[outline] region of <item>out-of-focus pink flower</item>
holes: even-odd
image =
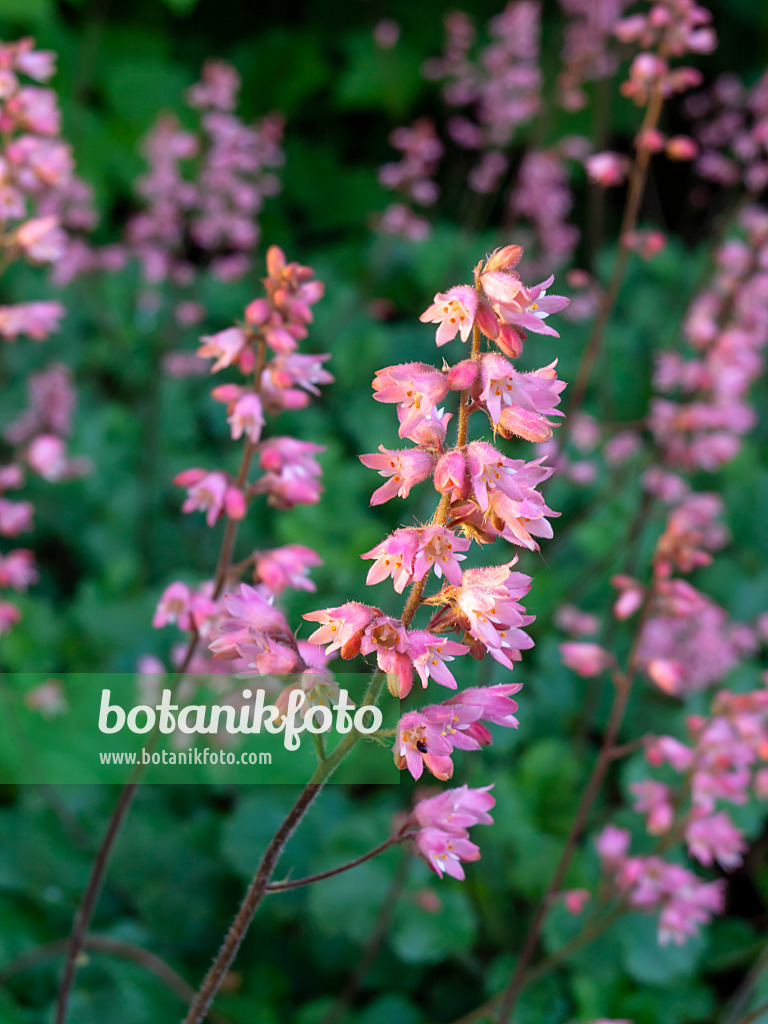
[[[25,590],[31,585],[38,581],[38,573],[35,567],[34,555],[32,551],[27,549],[15,549],[4,556],[0,554],[0,587],[8,587],[20,591]]]
[[[241,328],[233,327],[202,338],[203,344],[197,351],[197,355],[203,358],[209,358],[216,359],[210,371],[214,373],[233,364],[243,352],[247,343],[247,335]]]
[[[592,182],[603,187],[609,187],[619,185],[625,180],[629,166],[627,157],[615,152],[606,151],[593,154],[586,159],[585,164],[588,176]]]
[[[600,621],[598,617],[590,613],[584,612],[573,605],[567,604],[560,607],[555,614],[555,624],[562,630],[574,636],[589,636],[599,631]]]
[[[274,594],[280,594],[288,588],[310,592],[316,591],[316,585],[308,576],[309,569],[322,565],[322,561],[314,550],[304,545],[292,543],[272,549],[254,553],[254,580],[265,585]]]
[[[565,890],[562,894],[563,901],[566,908],[571,914],[577,915],[581,914],[586,904],[591,898],[591,893],[585,889]]]
[[[175,484],[187,488],[188,495],[182,506],[182,512],[186,513],[199,510],[205,512],[207,525],[213,527],[223,512],[233,519],[243,519],[246,512],[245,498],[241,490],[232,484],[225,473],[218,471],[210,472],[200,469],[190,469],[178,474],[174,479]]]
[[[51,434],[42,434],[32,440],[25,454],[26,460],[31,469],[45,479],[51,481],[60,480],[66,475],[69,467],[65,443],[61,438]]]
[[[247,392],[236,401],[227,421],[230,425],[233,439],[238,439],[245,434],[252,444],[257,444],[260,439],[262,430],[265,422],[261,400],[258,395],[252,392]]]
[[[581,676],[586,678],[596,676],[615,665],[615,660],[612,654],[596,643],[588,642],[565,641],[558,646],[563,663]]]

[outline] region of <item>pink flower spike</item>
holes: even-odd
[[[433,459],[430,454],[417,449],[407,450],[391,450],[380,445],[379,450],[382,454],[366,454],[359,457],[364,466],[378,471],[380,476],[392,478],[374,492],[370,500],[371,505],[381,504],[396,496],[407,497],[413,485],[426,479],[432,471]]]
[[[444,293],[437,293],[432,304],[419,316],[422,322],[437,323],[436,344],[442,346],[454,338],[458,332],[462,341],[466,342],[470,335],[475,318],[478,302],[477,292],[472,286],[462,285],[453,287]]]

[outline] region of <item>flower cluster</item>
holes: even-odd
[[[465,786],[445,790],[436,796],[426,798],[419,801],[412,812],[412,822],[418,826],[412,837],[418,851],[432,869],[441,877],[446,874],[463,881],[465,876],[461,861],[468,862],[481,858],[479,848],[469,840],[468,828],[476,824],[494,824],[489,811],[495,806],[495,800],[490,792],[491,786],[475,789]]]
[[[23,259],[35,265],[72,266],[75,241],[67,229],[90,229],[94,222],[84,205],[89,197],[84,185],[75,177],[71,146],[61,138],[61,119],[56,92],[44,86],[55,73],[55,53],[37,50],[29,38],[10,43],[0,43],[0,120],[3,130],[0,152],[0,206],[2,210],[0,240],[4,263]],[[76,400],[69,368],[59,362],[27,378],[28,407],[2,427],[2,437],[10,448],[10,461],[0,466],[0,538],[14,538],[32,529],[34,510],[31,502],[8,496],[23,487],[28,471],[52,482],[87,471],[86,461],[69,458],[66,441]],[[0,339],[11,343],[22,337],[41,343],[57,332],[66,309],[57,301],[41,300],[0,306]],[[39,578],[33,553],[27,547],[0,551],[0,590],[24,591]],[[0,634],[7,632],[20,618],[21,613],[13,601],[0,596]],[[76,197],[82,200],[77,210]]]
[[[261,436],[268,419],[285,409],[302,409],[318,391],[318,386],[334,379],[322,365],[329,356],[300,353],[297,344],[306,337],[313,318],[312,306],[323,296],[323,286],[310,268],[288,261],[278,246],[268,249],[264,297],[255,299],[245,310],[243,323],[202,338],[198,356],[212,361],[211,372],[235,369],[239,380],[213,387],[212,396],[225,406],[232,438],[243,443],[243,456],[237,477],[221,469],[192,468],[179,473],[174,481],[188,490],[182,512],[203,511],[209,527],[224,519],[230,532],[246,514],[251,500],[261,493],[270,504],[282,509],[320,500],[320,467],[315,458],[323,447],[288,436]],[[286,673],[317,663],[316,650],[303,645],[304,655],[285,618],[272,602],[289,587],[310,592],[315,588],[307,572],[321,563],[317,554],[309,547],[296,543],[254,552],[234,569],[229,565],[220,568],[216,579],[195,590],[180,581],[169,584],[159,601],[153,623],[158,628],[173,622],[195,642],[205,639],[215,659],[237,659],[236,667],[247,671]],[[216,75],[208,82],[210,93],[202,89],[195,93],[195,103],[216,102],[226,105],[232,98]],[[210,667],[206,656],[195,652],[194,668]],[[253,585],[242,583],[236,591],[239,576],[250,571]],[[262,471],[253,480],[252,467]]]
[[[279,191],[279,181],[272,170],[283,163],[281,144],[283,125],[281,118],[271,114],[254,126],[245,125],[234,113],[241,81],[235,68],[223,62],[209,60],[203,68],[201,80],[188,91],[187,101],[199,117],[199,127],[193,132],[184,130],[173,115],[161,114],[142,144],[149,171],[138,180],[137,191],[144,207],[130,219],[127,228],[127,245],[139,260],[146,282],[155,285],[169,279],[178,286],[187,286],[196,278],[199,261],[192,258],[193,251],[201,251],[207,256],[211,273],[222,280],[240,279],[251,266],[250,255],[259,241],[257,217],[265,198]],[[183,320],[188,314],[188,304],[181,302],[177,315]]]
[[[677,393],[678,398],[659,397],[652,402],[649,425],[666,461],[675,467],[713,471],[739,454],[742,436],[753,428],[757,416],[748,401],[751,385],[764,369],[763,351],[768,341],[768,306],[765,301],[768,279],[764,265],[768,248],[768,217],[762,209],[749,206],[740,216],[745,238],[728,240],[718,248],[713,278],[692,302],[684,323],[684,334],[691,351],[685,355],[666,350],[658,355],[655,377],[656,390],[666,394]]]
[[[385,164],[379,169],[379,181],[387,189],[400,192],[407,202],[414,202],[421,206],[431,206],[438,198],[438,189],[433,179],[443,152],[443,146],[436,134],[433,122],[428,118],[420,118],[410,127],[399,127],[390,134],[390,141],[393,147],[403,154],[399,161]],[[385,233],[402,235],[417,240],[424,238],[429,230],[428,222],[419,216],[405,203],[392,203],[384,210],[379,221],[379,229]]]
[[[631,837],[629,831],[608,825],[597,840],[597,847],[604,871],[630,906],[649,912],[659,911],[658,940],[661,946],[671,943],[682,945],[716,914],[724,910],[724,887],[722,881],[706,882],[686,868],[657,856],[628,856]]]
[[[646,739],[646,759],[655,768],[666,766],[676,777],[676,784],[647,778],[632,785],[636,812],[646,815],[646,828],[650,835],[682,839],[691,858],[708,869],[716,864],[726,871],[739,867],[747,846],[745,835],[721,804],[742,805],[754,798],[766,799],[768,791],[768,688],[739,695],[725,690],[716,694],[709,717],[689,716],[687,744],[669,735]],[[609,825],[598,839],[598,849],[605,869],[632,906],[650,910],[660,909],[659,941],[682,943],[713,915],[722,912],[724,903],[723,882],[706,882],[691,871],[656,856],[628,856],[630,833]]]
[[[489,442],[468,439],[469,418],[477,413],[495,433],[532,440],[551,436],[564,383],[557,379],[555,364],[523,374],[514,365],[530,332],[557,335],[546,319],[567,306],[568,299],[545,294],[553,279],[526,287],[515,268],[523,253],[519,246],[506,246],[476,266],[474,286],[460,285],[438,294],[420,319],[435,326],[436,346],[472,340],[470,356],[448,366],[415,362],[386,367],[378,371],[372,384],[376,401],[396,405],[400,437],[413,442],[411,447],[361,455],[362,462],[386,479],[370,498],[373,506],[409,494],[414,486],[431,478],[439,505],[430,522],[399,528],[361,557],[373,560],[366,582],[372,586],[389,579],[398,595],[410,586],[410,595],[399,619],[370,604],[353,602],[308,613],[303,617],[319,625],[307,642],[324,647],[326,655],[349,659],[374,655],[394,697],[407,698],[417,675],[424,689],[430,681],[456,691],[447,701],[404,712],[399,722],[394,749],[395,763],[418,779],[425,768],[442,781],[452,777],[454,749],[475,750],[492,740],[486,723],[516,728],[514,695],[520,683],[460,689],[451,662],[467,653],[478,660],[487,654],[509,670],[532,643],[524,628],[534,621],[520,602],[531,586],[531,578],[512,569],[516,560],[483,568],[463,568],[473,539],[482,545],[501,539],[537,551],[539,538],[553,535],[548,518],[554,515],[537,488],[552,472],[538,460],[511,459]],[[464,835],[448,840],[432,818],[418,847],[436,870],[460,877],[457,859],[472,859],[475,848]],[[453,416],[443,407],[451,392],[460,392],[456,444],[447,444],[447,427]],[[431,617],[417,627],[412,620],[420,608],[431,609]],[[441,585],[433,594],[424,593],[434,575]],[[447,794],[434,807],[450,804]]]

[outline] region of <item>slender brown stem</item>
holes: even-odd
[[[68,950],[57,997],[55,1024],[66,1024],[69,999],[77,969],[77,960],[97,904],[116,839],[129,812],[143,775],[143,766],[139,766],[121,792],[96,855],[86,888],[75,915],[68,945]],[[239,521],[227,518],[214,580],[214,600],[220,596],[226,584],[239,528]],[[187,672],[199,645],[199,635],[195,631],[190,638],[183,661],[174,678],[174,689],[182,681]],[[247,478],[255,448],[250,440],[246,439],[237,478],[237,486],[242,489]],[[254,390],[257,395],[260,391],[262,374],[266,356],[266,344],[260,336],[258,342],[257,367],[254,382]]]
[[[211,1004],[229,971],[256,912],[265,894],[269,880],[286,845],[294,831],[321,790],[323,784],[309,783],[305,788],[270,842],[266,850],[235,919],[227,934],[214,963],[206,976],[200,989],[194,997],[183,1024],[199,1024],[206,1018]]]
[[[461,391],[459,403],[459,414],[456,447],[461,448],[466,445],[468,436],[468,424],[472,398],[471,387]],[[405,606],[402,617],[403,625],[407,628],[410,624],[421,602],[426,582],[426,575],[420,580],[414,583]],[[447,520],[451,500],[447,494],[442,496],[432,519],[432,525],[444,526]],[[480,357],[480,331],[476,323],[473,327],[471,357],[476,363]]]
[[[333,772],[363,735],[353,729],[325,760],[319,763],[312,778],[302,791],[293,807],[269,843],[233,922],[221,946],[214,962],[189,1008],[183,1024],[200,1024],[206,1017],[210,1006],[228,973],[266,891],[275,868],[291,836]],[[383,672],[376,672],[363,699],[364,704],[377,704],[385,677]]]
[[[139,965],[152,973],[182,1000],[189,1000],[194,994],[194,990],[179,973],[157,955],[136,945],[103,936],[87,936],[84,941],[84,949],[89,952],[103,953]],[[45,944],[21,955],[0,971],[0,983],[5,984],[15,975],[34,968],[45,960],[66,953],[68,940],[64,939]],[[210,1016],[211,1024],[232,1024],[227,1018],[218,1013],[211,1012]]]
[[[408,836],[399,832],[363,855],[333,869],[313,875],[294,880],[288,880],[284,882],[270,883],[265,888],[265,892],[283,892],[330,878],[350,870],[375,857],[389,848],[404,841]]]
[[[756,1009],[747,1015],[741,1018],[738,1024],[752,1024],[768,1013],[768,1000],[759,1005]]]
[[[357,965],[345,987],[320,1024],[336,1024],[344,1014],[346,1010],[353,1002],[377,958],[383,943],[390,930],[396,906],[406,884],[413,860],[412,851],[404,850],[397,872],[388,891],[385,895],[375,924]]]
[[[609,283],[603,296],[578,368],[574,384],[571,390],[568,408],[568,417],[561,433],[561,444],[565,441],[572,418],[584,401],[592,372],[603,343],[605,332],[621,289],[631,249],[629,237],[636,227],[646,182],[652,152],[650,147],[643,142],[644,135],[657,127],[663,106],[664,98],[661,88],[657,86],[652,90],[640,130],[640,142],[630,175],[626,204],[623,215],[617,253]]]

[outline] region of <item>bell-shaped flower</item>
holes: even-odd
[[[446,527],[436,526],[425,526],[420,529],[418,546],[413,563],[413,579],[422,580],[431,567],[438,578],[445,577],[449,584],[460,586],[463,575],[459,563],[467,557],[463,552],[467,551],[471,545],[471,541],[467,538],[457,536],[454,532]]]
[[[360,460],[366,467],[377,470],[381,476],[390,478],[372,494],[370,504],[375,505],[382,504],[396,495],[405,498],[410,492],[411,487],[427,478],[432,473],[433,457],[428,453],[418,449],[402,450],[389,450],[380,444],[379,448],[380,454],[372,453],[359,456]]]
[[[322,624],[308,639],[307,643],[326,646],[326,656],[339,649],[342,658],[349,660],[359,654],[362,635],[374,617],[381,614],[377,608],[355,602],[348,602],[341,606],[324,609],[304,614],[302,618]]]
[[[456,680],[445,663],[454,660],[455,656],[467,653],[470,649],[467,645],[435,635],[424,630],[413,630],[408,632],[408,640],[407,653],[420,678],[423,687],[427,686],[429,678],[450,689],[457,689]],[[407,696],[401,692],[400,697]]]
[[[397,403],[400,422],[399,435],[402,438],[411,434],[445,396],[448,391],[448,383],[445,374],[426,364],[420,363],[407,363],[378,370],[373,382],[374,398],[378,401],[386,403]]]
[[[519,373],[507,359],[496,353],[487,353],[481,359],[481,389],[478,397],[485,405],[492,423],[505,437],[516,435],[530,441],[539,442],[547,440],[552,436],[552,422],[546,417],[564,415],[556,408],[560,401],[560,394],[566,385],[556,377],[556,361],[546,367],[531,373]]]
[[[369,551],[360,556],[365,559],[372,558],[376,560],[369,570],[366,580],[367,585],[372,585],[392,576],[395,591],[400,594],[414,578],[414,560],[420,541],[419,530],[415,528],[404,528],[397,530]]]
[[[463,342],[467,342],[473,326],[478,306],[478,292],[470,285],[458,285],[443,293],[437,293],[432,304],[419,316],[422,322],[437,323],[436,344],[441,347],[459,334]]]

